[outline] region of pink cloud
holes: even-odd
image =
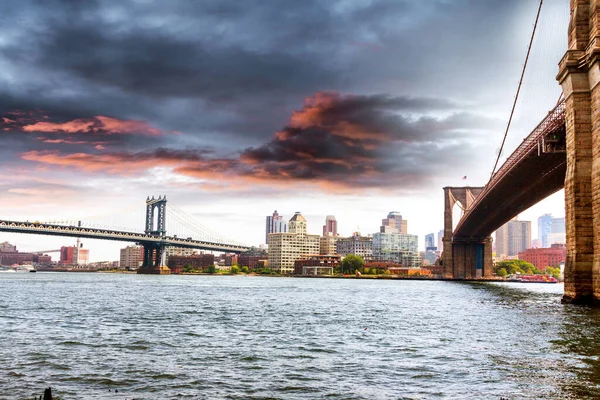
[[[138,120],[124,120],[103,116],[96,116],[91,118],[84,118],[60,123],[43,121],[22,126],[22,130],[28,132],[55,132],[78,133],[88,133],[103,132],[107,134],[137,134],[157,136],[163,133],[162,131],[149,125],[147,122]]]

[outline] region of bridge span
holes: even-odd
[[[153,199],[148,198],[146,202],[146,228],[144,233],[93,228],[78,226],[68,226],[35,222],[23,221],[0,220],[0,232],[7,232],[46,235],[107,240],[140,243],[144,248],[144,261],[138,272],[144,274],[166,274],[170,272],[165,263],[165,250],[168,246],[235,253],[246,251],[249,247],[237,244],[222,242],[192,239],[192,237],[182,238],[166,235],[166,198]],[[157,210],[158,214],[156,219],[155,216]]]
[[[567,50],[558,67],[557,79],[562,88],[564,99],[523,142],[484,188],[444,188],[445,204],[444,252],[442,261],[446,277],[471,279],[492,274],[491,248],[490,234],[520,212],[564,187],[567,259],[565,265],[565,284],[563,301],[579,303],[600,303],[600,43],[597,36],[600,31],[600,0],[571,0]],[[456,228],[452,231],[452,208],[458,200],[466,211]]]

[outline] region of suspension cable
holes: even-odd
[[[493,177],[495,172],[504,147],[507,136],[512,120],[515,109],[524,77],[534,38],[543,2],[543,0],[540,0],[534,25],[529,44],[528,49],[522,71],[518,86],[505,132],[499,152],[496,160],[490,178],[490,182]]]

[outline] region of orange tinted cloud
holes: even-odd
[[[164,133],[160,130],[153,127],[146,122],[137,120],[121,120],[114,118],[102,116],[95,116],[95,117],[83,119],[77,119],[70,121],[60,123],[43,121],[21,126],[22,130],[28,132],[54,132],[77,133],[85,133],[104,132],[108,134],[134,134],[151,135],[155,136]]]

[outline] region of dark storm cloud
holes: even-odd
[[[41,108],[62,119],[88,118],[99,114],[122,119],[143,119],[164,130],[179,130],[203,138],[242,136],[256,142],[263,141],[284,122],[290,111],[297,107],[302,98],[323,90],[347,92],[376,92],[414,90],[420,86],[430,94],[432,87],[443,89],[467,80],[475,84],[481,80],[479,71],[466,77],[454,66],[466,57],[477,57],[483,51],[502,60],[504,53],[498,45],[504,36],[497,33],[519,9],[516,1],[437,1],[423,2],[392,0],[368,1],[340,1],[318,0],[297,1],[253,0],[238,2],[210,1],[127,2],[117,1],[25,1],[0,4],[0,19],[5,40],[0,40],[0,89],[8,96],[0,99],[0,112],[16,109]],[[451,72],[454,78],[435,81],[437,72]]]
[[[456,142],[474,128],[465,115],[451,114],[445,118],[411,118],[402,113],[430,103],[435,107],[452,110],[449,103],[432,99],[413,99],[385,96],[359,96],[325,92],[307,99],[303,108],[292,113],[288,125],[276,133],[270,141],[261,146],[247,149],[234,157],[218,157],[211,152],[200,149],[187,149],[183,150],[162,148],[150,151],[128,152],[68,153],[53,151],[32,151],[22,154],[22,159],[48,165],[79,169],[90,172],[105,172],[127,176],[156,166],[169,167],[174,173],[211,181],[236,185],[243,183],[286,186],[301,183],[312,184],[334,190],[380,188],[412,188],[443,169],[448,170],[476,147]]]

